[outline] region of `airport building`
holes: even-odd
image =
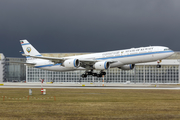
[[[106,71],[106,76],[104,77],[104,81],[108,83],[127,83],[125,82],[129,81],[132,83],[177,83],[175,84],[180,83],[180,52],[175,52],[172,56],[166,59],[162,60],[161,64],[161,68],[156,68],[157,62],[153,62],[137,64],[133,70],[122,70],[118,68],[112,68]],[[74,83],[83,82],[102,82],[102,78],[100,78],[89,76],[86,78],[81,78],[81,74],[82,74],[86,71],[78,71],[62,72],[48,71],[30,67],[26,67],[22,65],[9,63],[7,64],[1,64],[2,71],[3,71],[2,75],[3,81],[19,80],[18,81],[26,80],[26,82],[39,82],[40,79],[44,79],[45,82],[50,82],[52,81],[58,83],[70,82]],[[86,54],[88,53],[42,53],[43,56],[52,57],[64,57]],[[7,58],[4,60],[8,61],[12,61],[10,60],[25,62],[25,58],[17,59],[19,58]],[[100,71],[96,71],[94,72],[98,72]]]
[[[3,64],[5,57],[1,52],[0,54],[0,82],[3,82],[4,76],[4,64]]]
[[[14,61],[20,62],[24,62],[22,63],[26,62],[26,59],[25,58],[21,58],[5,57],[1,52],[0,55],[0,82],[19,82],[24,80],[25,82],[26,78],[26,66],[23,64],[15,64],[10,62],[16,62]]]
[[[3,78],[4,80],[2,81],[11,82],[16,82],[25,81],[26,79],[26,66],[23,64],[15,64],[10,62],[17,62],[15,61],[25,63],[26,61],[26,59],[24,58],[18,58],[10,57],[6,57],[4,60],[4,67],[3,72],[4,70]]]
[[[106,76],[104,77],[104,81],[110,83],[127,83],[125,82],[129,81],[132,83],[180,83],[180,56],[180,52],[176,52],[175,54],[168,58],[164,60],[162,60],[161,64],[161,68],[156,68],[157,62],[154,62],[137,64],[133,70],[122,70],[118,68],[113,68],[106,71]],[[60,72],[48,71],[30,67],[26,67],[26,78],[27,82],[39,82],[39,79],[44,79],[46,83],[47,82],[51,82],[51,81],[59,83],[68,82],[75,82],[73,83],[80,82],[101,82],[103,78],[100,78],[89,76],[86,78],[81,78],[81,74],[82,74],[86,71],[80,71]],[[43,56],[52,57],[65,57],[86,54],[88,53],[52,53],[50,54],[42,54]],[[98,72],[100,71],[96,71],[94,72]]]

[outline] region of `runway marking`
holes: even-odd
[[[69,87],[71,86],[66,87],[68,86],[61,86],[57,87],[42,87],[48,89],[46,88],[52,88],[65,89],[63,88],[70,89],[147,89],[152,90],[150,89],[155,90],[159,90],[157,89],[162,90],[180,90],[180,87],[175,87],[171,88],[173,87],[169,87],[165,88],[164,86],[164,88],[158,87],[130,87],[132,86],[128,87],[127,86],[121,87],[116,87],[118,86],[114,87],[91,87],[93,86],[88,87],[86,86],[82,87],[76,86],[78,87],[74,86]],[[0,88],[41,88],[41,87],[27,86],[1,86]]]

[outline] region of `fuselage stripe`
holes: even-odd
[[[159,52],[152,52],[146,53],[134,54],[130,55],[116,56],[112,57],[100,58],[95,59],[97,60],[101,60],[112,59],[119,58],[128,57],[139,56],[152,54],[165,53],[174,52],[172,51],[161,51]]]
[[[53,64],[43,65],[39,66],[35,66],[35,68],[39,68],[46,67],[57,66],[62,64],[60,63],[56,64],[55,65]]]

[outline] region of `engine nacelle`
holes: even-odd
[[[119,67],[119,69],[126,70],[130,70],[134,69],[135,65],[136,64],[131,64],[127,65],[123,65],[122,67]]]
[[[103,62],[97,62],[92,66],[96,69],[101,70],[109,69],[110,67],[110,63],[106,61],[101,61]]]
[[[67,59],[69,60],[65,60],[63,64],[64,67],[71,68],[75,68],[79,67],[80,63],[78,59]]]

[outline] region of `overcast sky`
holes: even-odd
[[[175,51],[180,51],[180,0],[0,0],[0,51],[7,57],[21,57],[19,51],[22,49],[18,40],[26,39],[41,53],[79,52],[99,52],[145,46],[155,45],[168,47]]]

